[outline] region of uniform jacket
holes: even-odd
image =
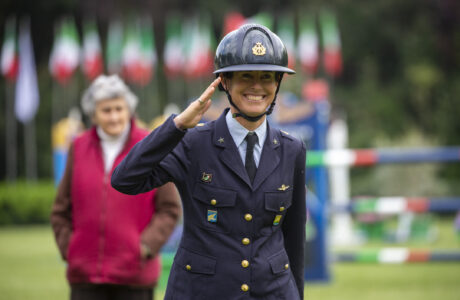
[[[160,269],[160,258],[156,255],[174,228],[180,212],[180,202],[178,193],[173,184],[169,184],[148,192],[134,196],[125,195],[113,189],[110,184],[111,172],[105,175],[102,150],[96,128],[92,128],[74,141],[68,156],[65,174],[60,184],[51,215],[51,222],[61,255],[68,263],[67,276],[69,283],[103,283],[142,286],[153,286],[158,280]],[[133,145],[147,135],[146,131],[138,129],[132,121],[129,137],[123,149],[114,162],[114,167],[121,161]],[[150,247],[154,259],[142,260],[140,256],[140,245],[141,241]]]
[[[306,148],[302,142],[286,133],[267,127],[267,136],[254,182],[251,184],[240,156],[227,127],[225,119],[226,110],[217,120],[185,131],[176,128],[172,116],[161,126],[136,145],[116,169],[112,177],[112,185],[119,191],[130,194],[145,192],[168,181],[174,181],[179,190],[183,204],[184,220],[183,234],[169,278],[165,299],[183,300],[240,299],[290,300],[303,299],[303,276],[306,210],[305,203],[305,162]]]

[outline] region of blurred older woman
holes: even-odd
[[[68,262],[67,278],[71,287],[71,300],[107,299],[152,299],[154,287],[159,277],[161,267],[158,252],[172,232],[180,214],[180,202],[176,188],[170,183],[160,187],[153,191],[135,196],[130,196],[119,193],[111,187],[110,180],[113,170],[135,144],[149,133],[135,126],[133,116],[137,103],[137,98],[117,75],[107,76],[102,75],[95,80],[83,95],[82,104],[83,111],[91,118],[94,126],[75,140],[69,152],[65,173],[58,189],[51,215],[51,222],[61,257]]]

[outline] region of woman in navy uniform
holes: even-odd
[[[182,113],[170,117],[159,127],[135,146],[115,171],[112,177],[112,186],[123,193],[134,194],[145,192],[170,181],[175,183],[181,195],[184,215],[183,235],[170,274],[165,299],[195,300],[236,299],[292,300],[303,299],[304,284],[303,280],[306,209],[305,204],[305,171],[306,147],[301,141],[282,131],[270,127],[265,117],[272,112],[284,73],[296,73],[287,67],[287,52],[281,40],[267,28],[261,25],[247,24],[226,35],[220,43],[216,51],[215,63],[217,78],[196,101],[192,102]],[[218,87],[227,94],[231,107],[226,109],[217,120],[204,124],[198,123],[204,112],[211,106],[211,96]]]

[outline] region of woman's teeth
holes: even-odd
[[[256,101],[264,99],[263,98],[263,96],[259,95],[247,95],[247,97],[249,100],[253,100]]]

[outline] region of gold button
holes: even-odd
[[[241,264],[243,268],[247,268],[249,265],[249,264],[248,260],[243,260],[241,263]]]
[[[285,264],[285,269],[287,270],[289,268],[289,264]]]
[[[242,284],[241,286],[241,290],[245,292],[247,292],[249,290],[249,286],[246,284]]]
[[[186,265],[186,270],[190,271],[191,270],[191,266],[190,265]]]
[[[216,205],[217,204],[217,200],[216,199],[212,199],[211,201],[211,205]]]
[[[283,207],[282,205],[279,210],[280,210],[280,212],[284,211],[285,209],[284,205]]]
[[[249,238],[244,238],[243,237],[242,242],[244,245],[248,245],[250,242]]]
[[[250,214],[245,214],[244,219],[245,217],[245,220],[249,222],[250,221],[252,220],[252,215]]]

